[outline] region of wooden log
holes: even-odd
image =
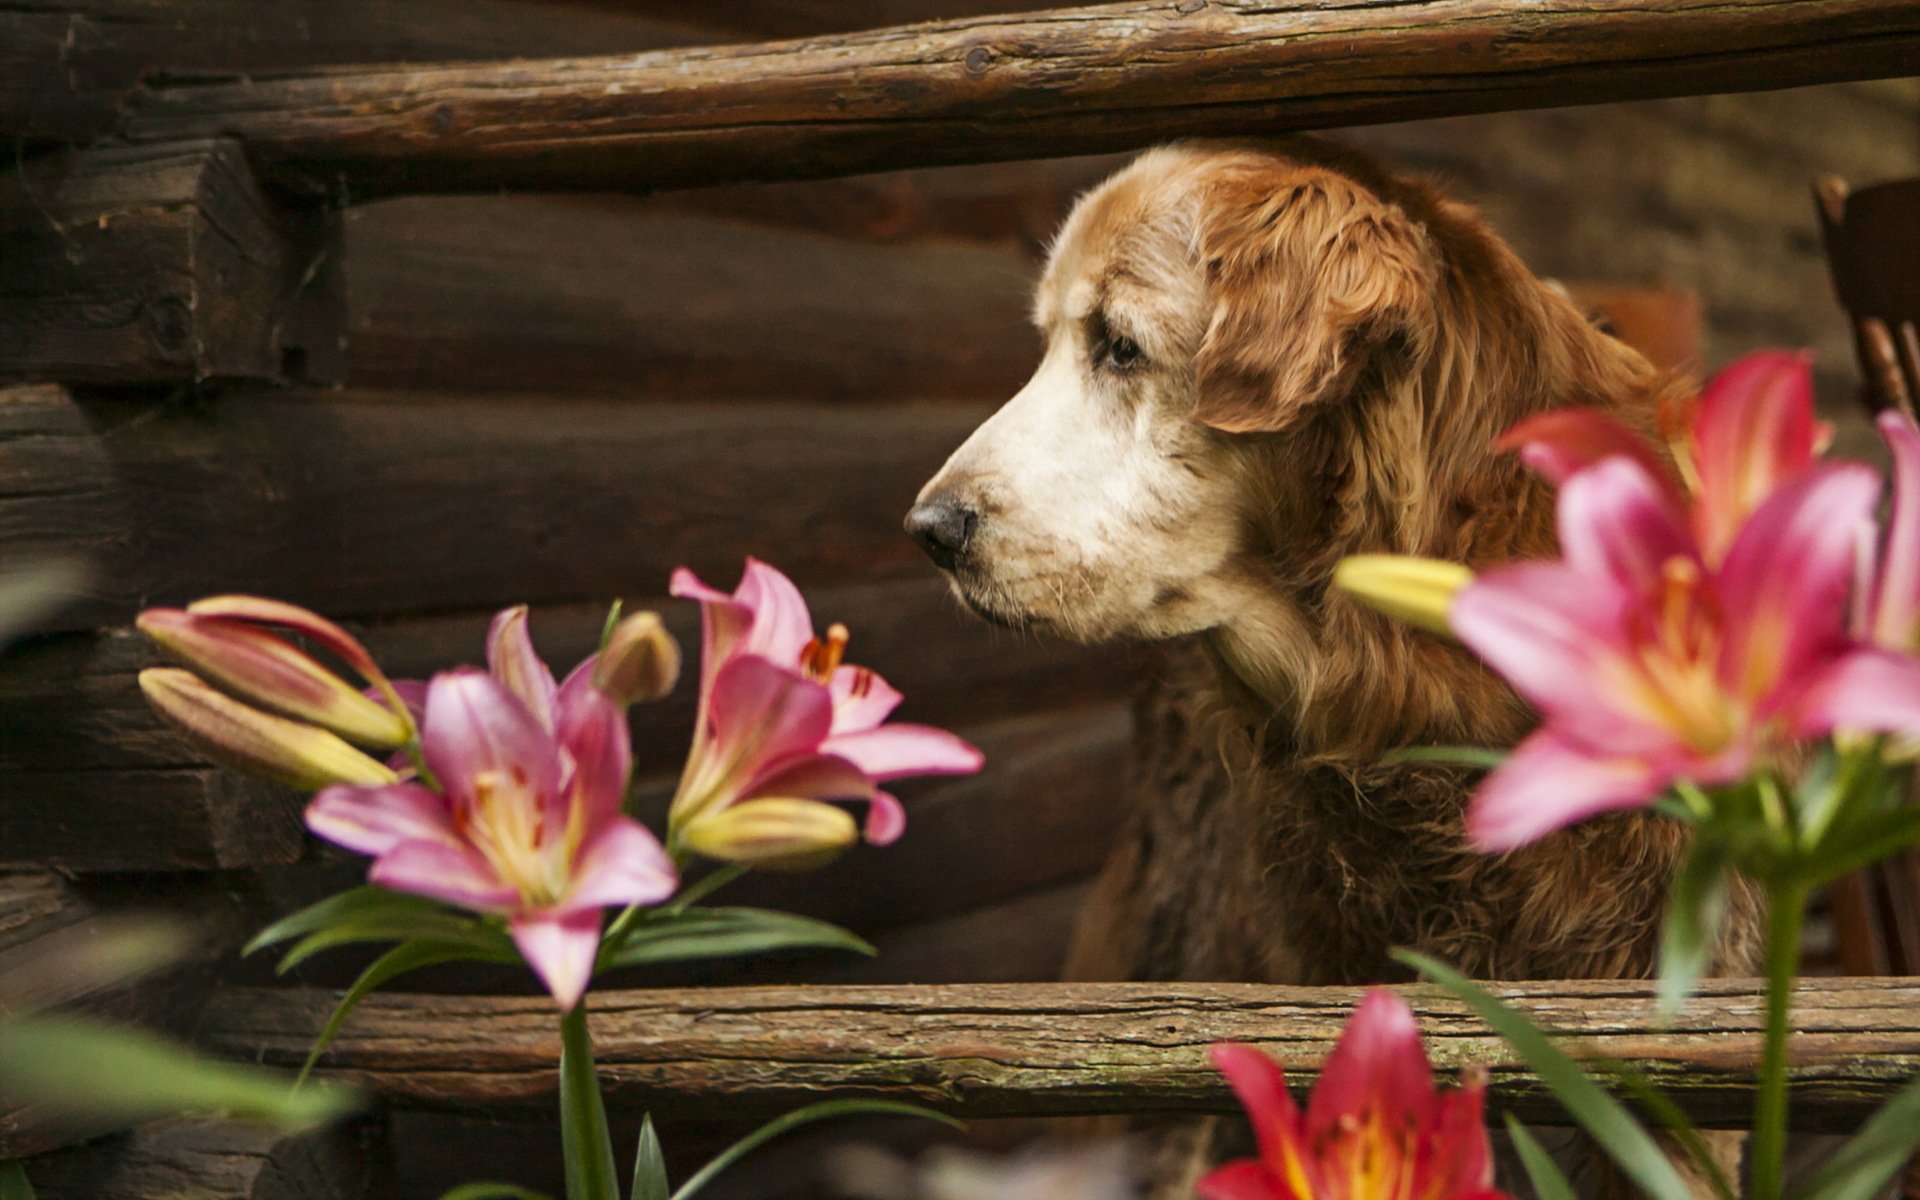
[[[646,15],[618,6],[545,0],[317,0],[164,0],[12,0],[0,9],[0,139],[86,143],[107,131],[125,95],[151,74],[186,76],[210,70],[265,72],[337,64],[625,53],[725,39],[724,33],[704,30],[698,14]]]
[[[863,402],[952,398],[999,401],[1020,387],[1036,362],[1039,342],[1026,319],[1034,260],[1014,246],[985,246],[944,239],[886,246],[648,208],[648,202],[574,197],[418,198],[353,210],[346,216],[350,372],[356,386],[670,395],[678,398],[768,396]]]
[[[11,771],[0,774],[0,867],[53,866],[82,871],[165,871],[260,867],[295,862],[306,845],[300,818],[301,796],[213,767],[164,770],[98,771]]]
[[[771,1115],[829,1095],[883,1097],[927,1103],[964,1117],[1056,1116],[1159,1111],[1234,1111],[1234,1102],[1204,1053],[1215,1040],[1250,1041],[1274,1055],[1298,1087],[1310,1086],[1360,993],[1353,989],[1166,983],[666,990],[598,993],[590,1001],[594,1039],[610,1104],[678,1117]],[[559,1033],[550,999],[385,995],[367,1001],[323,1060],[326,1071],[372,1090],[395,1105],[478,1112],[545,1111],[554,1092]],[[1765,1005],[1758,980],[1709,980],[1678,1023],[1667,1027],[1656,1015],[1651,985],[1627,982],[1506,983],[1495,988],[1577,1051],[1633,1062],[1702,1126],[1737,1126],[1750,1118]],[[1798,990],[1793,1046],[1794,1121],[1803,1128],[1849,1131],[1920,1069],[1920,982],[1908,979],[1803,981]],[[1407,987],[1434,1059],[1445,1068],[1479,1063],[1491,1070],[1493,1104],[1532,1120],[1565,1119],[1504,1043],[1437,988]],[[289,1065],[300,1062],[336,998],[330,993],[241,989],[218,997],[208,1012],[207,1035],[226,1052]]]
[[[222,1200],[361,1200],[388,1193],[375,1187],[381,1168],[378,1128],[363,1121],[298,1135],[237,1125],[171,1123],[122,1134],[27,1161],[23,1166],[40,1200],[174,1200],[183,1196]]]
[[[678,564],[730,581],[748,553],[768,558],[806,586],[859,579],[928,577],[923,557],[898,526],[917,489],[988,411],[973,405],[854,411],[782,403],[744,406],[642,405],[521,397],[499,401],[416,395],[283,391],[164,403],[72,398],[42,389],[0,405],[0,556],[11,562],[42,555],[76,558],[94,567],[93,593],[59,613],[59,629],[126,624],[139,608],[229,589],[273,594],[339,618],[656,592]]]
[[[0,178],[0,380],[126,383],[192,382],[215,378],[337,380],[344,320],[335,216],[320,209],[281,209],[263,197],[239,148],[232,142],[206,141],[161,147],[142,147],[41,155]]]
[[[301,74],[158,85],[132,97],[119,133],[136,143],[234,135],[282,185],[355,196],[437,191],[650,189],[737,180],[836,176],[880,169],[1116,151],[1179,135],[1256,134],[1464,113],[1787,86],[1909,73],[1920,46],[1920,11],[1905,0],[1739,0],[1410,0],[1334,7],[1311,0],[1134,0],[1130,2],[1015,16],[966,18],[825,39],[593,59]]]

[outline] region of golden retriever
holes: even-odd
[[[1554,552],[1551,493],[1493,442],[1523,416],[1569,405],[1599,405],[1644,431],[1677,383],[1591,323],[1557,289],[1538,280],[1472,209],[1340,149],[1305,139],[1267,145],[1180,144],[1148,152],[1081,199],[1061,229],[1036,294],[1045,355],[1031,381],[962,445],[922,491],[906,522],[967,606],[991,621],[1081,640],[1188,638],[1139,707],[1146,727],[1133,814],[1080,929],[1070,972],[1079,979],[1174,979],[1353,985],[1406,978],[1388,950],[1413,946],[1483,978],[1643,978],[1655,969],[1659,914],[1686,837],[1678,823],[1641,813],[1592,822],[1517,853],[1489,858],[1466,847],[1461,823],[1473,776],[1462,767],[1382,762],[1391,748],[1423,744],[1512,745],[1531,717],[1504,685],[1456,645],[1367,611],[1329,587],[1334,566],[1344,555],[1395,551],[1480,565]],[[1719,967],[1736,974],[1756,965],[1758,899],[1739,895]]]

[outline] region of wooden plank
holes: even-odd
[[[99,383],[193,382],[214,378],[329,380],[338,379],[344,317],[334,216],[321,210],[285,211],[262,196],[237,145],[213,142],[42,155],[0,178],[0,379]]]
[[[569,197],[417,198],[353,210],[346,216],[351,378],[357,386],[493,391],[584,392],[887,402],[901,396],[999,401],[1019,388],[1036,362],[1039,342],[1026,318],[1035,261],[1018,248],[939,240],[885,246],[652,208],[647,201]]]
[[[627,57],[260,76],[157,85],[131,97],[119,132],[135,143],[235,135],[281,184],[335,193],[342,178],[353,195],[512,189],[634,190],[750,179],[821,177],[892,168],[1116,151],[1179,135],[1256,134],[1464,113],[1802,85],[1909,73],[1920,49],[1920,11],[1907,0],[1527,0],[1418,0],[1352,5],[1256,0],[1137,1],[1006,17],[983,16],[807,41],[662,52]]]
[[[1057,1116],[1149,1111],[1234,1111],[1235,1105],[1204,1051],[1215,1040],[1251,1041],[1276,1056],[1298,1087],[1310,1086],[1358,997],[1358,990],[1166,983],[699,989],[596,993],[591,1002],[593,1035],[610,1104],[680,1117],[771,1115],[828,1095],[911,1099],[966,1117]],[[368,1000],[323,1060],[328,1072],[373,1090],[395,1105],[500,1114],[551,1105],[558,1049],[557,1023],[550,999],[387,995]],[[1658,1018],[1650,984],[1625,982],[1501,984],[1495,989],[1579,1051],[1634,1062],[1702,1126],[1733,1126],[1750,1119],[1764,1005],[1760,980],[1710,980],[1676,1023]],[[1799,985],[1793,1041],[1795,1120],[1803,1128],[1848,1131],[1920,1070],[1920,980],[1808,980]],[[207,1030],[213,1044],[232,1053],[288,1065],[300,1062],[335,999],[332,994],[254,989],[222,994],[209,1009]],[[1406,987],[1436,1062],[1446,1067],[1480,1063],[1491,1071],[1493,1108],[1551,1121],[1558,1110],[1505,1045],[1438,988]]]
[[[82,871],[165,871],[259,867],[297,862],[307,842],[299,819],[302,799],[289,791],[209,767],[162,770],[100,771],[11,771],[0,775],[0,867],[53,866]]]
[[[76,558],[94,567],[94,591],[59,614],[59,629],[126,624],[139,608],[231,589],[271,594],[342,617],[587,599],[660,590],[676,564],[730,581],[748,553],[774,561],[806,587],[859,579],[928,577],[923,557],[898,526],[920,485],[989,410],[984,406],[931,406],[862,411],[783,403],[723,406],[286,391],[161,403],[69,398],[41,388],[0,403],[0,556],[16,562],[41,554]]]
[[[838,620],[853,630],[852,659],[877,670],[908,697],[901,718],[946,725],[979,724],[1007,716],[1123,697],[1129,685],[1131,657],[1121,648],[1088,649],[1057,642],[1017,643],[960,611],[941,581],[928,577],[810,589],[809,601],[822,625]],[[122,771],[203,765],[203,761],[154,714],[136,687],[136,672],[164,661],[155,648],[135,631],[120,629],[98,634],[67,634],[37,639],[14,650],[0,679],[0,787],[10,771]],[[395,678],[422,678],[463,663],[482,663],[488,612],[410,616],[355,626],[375,656]],[[636,709],[636,768],[642,776],[676,770],[692,727],[695,691],[690,678],[666,700]],[[542,653],[562,673],[595,650],[607,609],[598,603],[541,607],[532,612],[531,625]],[[698,607],[689,601],[643,596],[627,600],[628,611],[650,608],[660,612],[690,658],[698,652]]]
[[[703,30],[697,14],[658,18],[615,6],[534,0],[282,0],[266,5],[254,0],[11,0],[0,8],[0,138],[86,143],[107,131],[124,98],[144,77],[161,72],[176,78],[210,70],[268,71],[342,63],[397,62],[625,53],[718,40],[720,35]]]
[[[40,1200],[160,1200],[172,1197],[216,1197],[220,1200],[360,1200],[387,1193],[375,1187],[380,1171],[379,1133],[375,1126],[362,1121],[298,1135],[238,1125],[172,1123],[131,1132],[26,1161],[24,1168]]]

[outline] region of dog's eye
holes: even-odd
[[[1114,367],[1120,370],[1128,370],[1138,365],[1143,359],[1143,353],[1137,343],[1131,339],[1123,336],[1115,336],[1107,344],[1107,358]]]

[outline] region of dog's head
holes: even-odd
[[[1045,340],[1045,356],[1030,382],[962,445],[919,495],[906,524],[973,610],[993,620],[1089,640],[1119,636],[1162,637],[1217,627],[1244,601],[1252,556],[1272,553],[1248,538],[1249,522],[1270,521],[1272,492],[1248,477],[1271,469],[1275,443],[1308,438],[1318,415],[1343,402],[1385,359],[1415,356],[1432,335],[1440,262],[1421,224],[1344,171],[1265,151],[1174,147],[1147,153],[1082,199],[1063,226],[1038,289],[1034,314]]]

